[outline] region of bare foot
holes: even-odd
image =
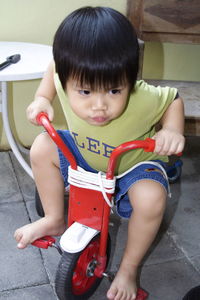
[[[113,282],[112,283],[110,288],[107,293],[107,298],[110,300],[135,300],[136,298],[137,291],[136,280],[136,276],[137,270],[132,270],[134,269],[128,270],[131,268],[124,268],[124,270],[121,266]]]
[[[60,235],[65,231],[66,227],[64,220],[63,220],[59,222],[56,220],[49,217],[44,217],[40,219],[33,223],[28,224],[16,230],[14,236],[17,242],[17,246],[19,249],[23,249],[27,247],[30,244],[37,239],[47,235]]]

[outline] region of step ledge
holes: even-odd
[[[180,95],[183,99],[185,108],[185,117],[188,119],[200,119],[200,83],[198,82],[181,81],[167,80],[154,80],[146,79],[145,81],[149,83],[150,84],[157,86],[168,86],[177,88]]]

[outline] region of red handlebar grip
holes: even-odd
[[[183,153],[181,152],[176,154],[178,156],[182,156]]]
[[[42,118],[45,119],[49,120],[48,119],[48,115],[44,112],[39,113],[36,117],[36,120],[38,124],[39,125],[43,125],[42,122]]]
[[[143,148],[145,152],[153,152],[155,148],[155,140],[150,138],[146,138],[143,142],[144,142],[144,144]]]

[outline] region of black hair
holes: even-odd
[[[65,89],[67,80],[70,78],[76,79],[82,85],[87,84],[93,90],[100,88],[107,90],[118,86],[127,81],[131,90],[134,86],[137,78],[139,59],[139,51],[138,40],[134,28],[127,18],[119,12],[111,8],[105,7],[91,7],[87,6],[76,10],[65,18],[59,27],[55,35],[53,45],[53,53],[56,69],[63,87]]]

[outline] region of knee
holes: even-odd
[[[145,214],[151,216],[157,216],[163,214],[165,209],[166,203],[167,194],[164,188],[160,183],[148,180],[145,180],[135,184],[129,194],[130,200],[132,204],[134,210],[140,210]]]
[[[166,205],[167,194],[164,188],[161,184],[157,183],[155,184],[158,185],[148,192],[147,193],[146,197],[146,201],[149,200],[147,203],[147,208],[151,213],[152,215],[157,216],[162,215],[164,212]]]
[[[34,141],[30,150],[30,156],[31,164],[33,165],[37,165],[45,161],[50,158],[52,152],[52,148],[55,147],[50,139],[50,138],[47,133],[40,133],[42,134],[38,135]]]

